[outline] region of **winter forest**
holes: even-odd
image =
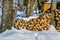
[[[60,0],[0,0],[0,38],[1,36],[0,40],[59,40],[60,38]]]

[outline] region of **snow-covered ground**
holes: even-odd
[[[23,29],[22,30],[18,30],[14,28],[13,28],[10,30],[6,30],[5,32],[1,33],[0,34],[0,40],[60,40],[60,33],[56,31],[53,25],[51,25],[51,28],[47,31],[34,32]]]

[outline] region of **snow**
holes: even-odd
[[[31,16],[26,18],[26,12],[24,11],[17,11],[17,15],[16,20],[23,19],[28,21],[32,19],[33,18],[37,18],[39,14],[39,11],[35,12],[37,11],[32,12],[34,13],[32,17]]]
[[[47,0],[46,4],[47,3],[51,3],[52,0]]]
[[[21,18],[28,21],[34,18],[38,18],[38,15],[33,15],[31,18],[31,16],[27,18]]]
[[[6,32],[0,33],[0,40],[60,40],[60,33],[56,31],[56,30],[52,24],[50,28],[48,31],[46,31],[34,32],[26,30],[27,29],[18,30],[12,27],[12,28],[13,29],[9,30],[4,31]]]
[[[31,39],[34,40],[33,34],[29,34],[25,32],[28,32],[27,30],[16,30],[16,29],[12,28],[12,30],[6,30],[6,31],[0,34],[0,36],[1,37],[0,40],[24,40],[25,39],[25,40],[28,40],[28,39],[31,40]],[[32,37],[31,36],[32,36]],[[33,39],[32,38],[33,38]]]

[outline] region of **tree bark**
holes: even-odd
[[[52,23],[55,27],[56,26],[55,23],[55,16],[54,18],[55,14],[53,11],[56,9],[57,1],[57,0],[52,0]]]
[[[13,25],[14,21],[13,20],[15,19],[16,15],[16,13],[14,9],[13,8],[13,0],[4,0],[3,2],[3,6],[2,19],[2,29],[1,27],[2,30],[0,32],[6,30],[7,29],[11,29],[11,28]]]
[[[34,4],[36,8],[37,4],[36,6],[37,3],[37,0],[29,0],[26,8],[26,17],[32,16],[33,14],[34,8]]]

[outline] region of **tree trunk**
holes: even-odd
[[[57,1],[58,0],[51,0],[53,1],[52,4],[52,10],[55,10],[56,9]]]
[[[55,14],[53,11],[56,9],[57,1],[57,0],[52,0],[52,23],[55,27],[56,26],[55,23],[55,16],[54,18]]]
[[[34,4],[36,8],[37,0],[29,0],[26,8],[26,17],[32,16],[33,14],[34,8]]]
[[[3,6],[2,19],[2,29],[1,27],[2,31],[3,31],[7,29],[11,29],[12,25],[13,27],[13,21],[14,23],[13,19],[14,20],[16,16],[16,13],[14,9],[13,8],[13,0],[4,0],[3,2]]]

